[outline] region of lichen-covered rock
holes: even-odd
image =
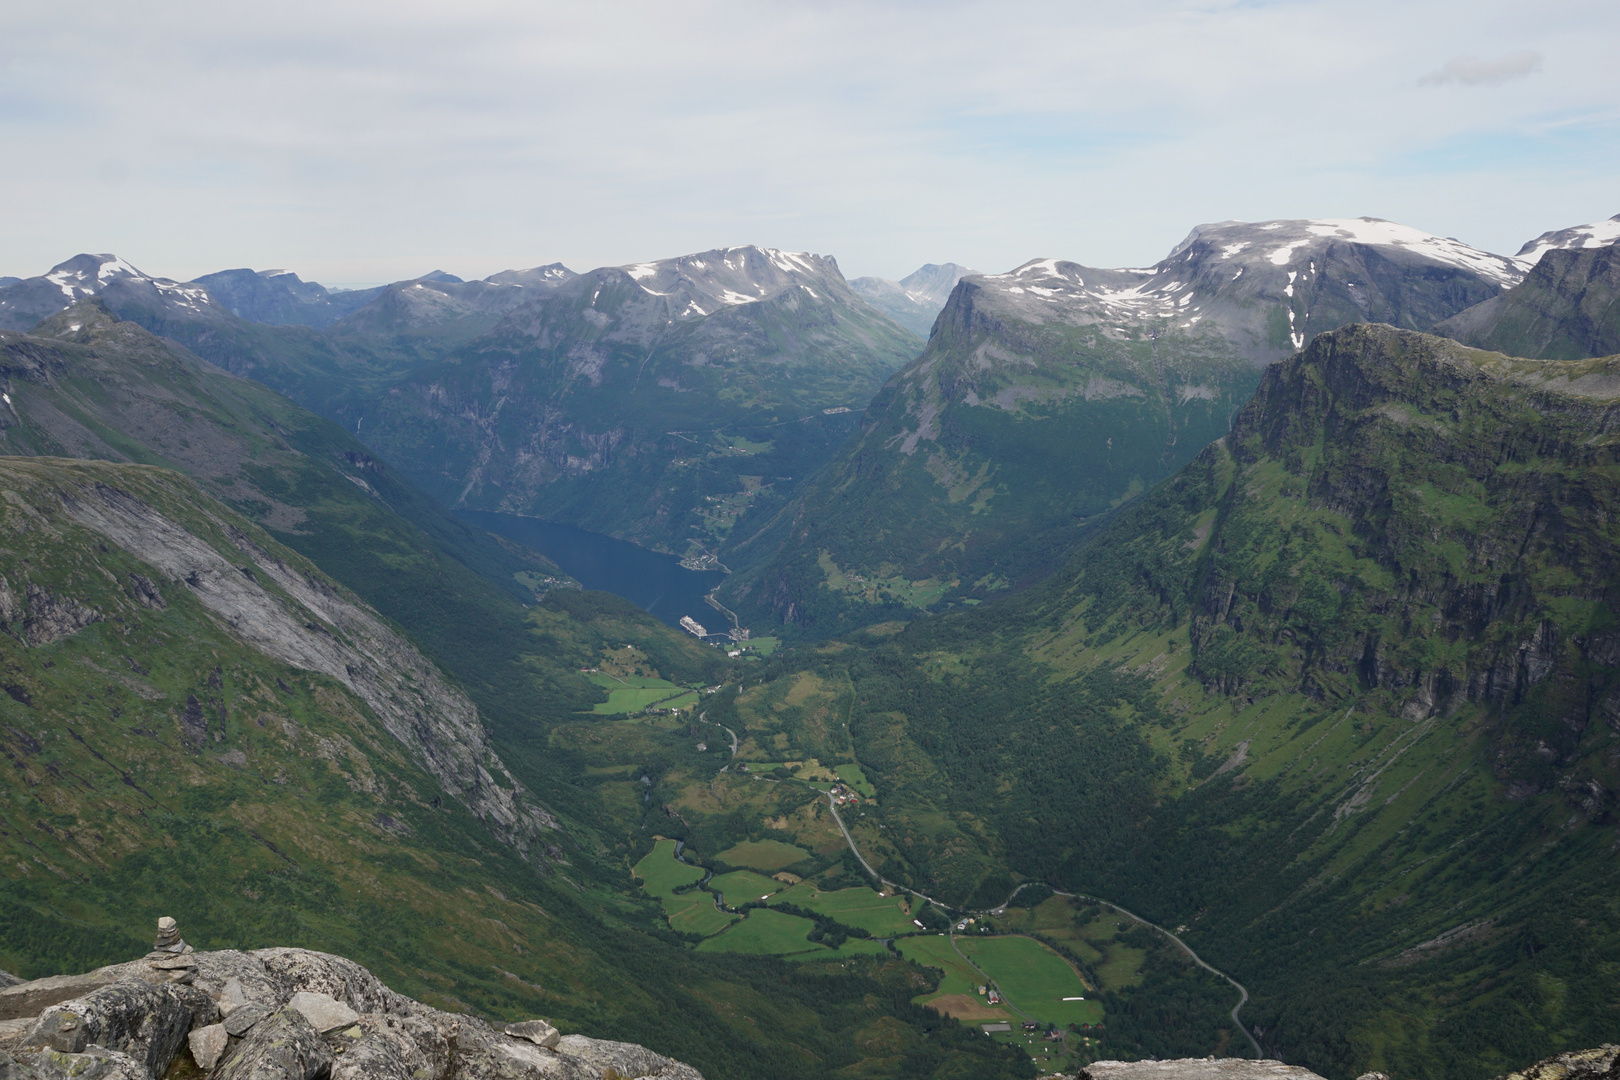
[[[193,954],[197,964],[197,977],[193,985],[209,994],[217,1002],[222,1013],[226,1014],[243,1005],[255,1003],[276,1006],[286,999],[280,983],[266,968],[262,960],[253,954],[235,950],[221,950]]]
[[[332,1050],[303,1015],[295,1009],[284,1007],[257,1024],[241,1042],[231,1050],[215,1075],[221,1080],[315,1080],[329,1075],[334,1058]]]
[[[55,1050],[45,1050],[11,1056],[0,1051],[0,1080],[153,1080],[143,1064],[128,1055],[92,1045],[82,1053],[67,1053]]]
[[[1499,1077],[1494,1080],[1620,1080],[1620,1045],[1605,1044],[1599,1048],[1568,1052],[1544,1059],[1524,1069]]]
[[[700,1072],[692,1067],[659,1054],[637,1044],[592,1039],[578,1035],[563,1036],[557,1047],[559,1053],[586,1062],[596,1070],[598,1076],[608,1076],[610,1070],[627,1079],[654,1078],[661,1080],[703,1080]]]
[[[167,1070],[191,1026],[191,1011],[173,989],[127,978],[79,998],[45,1009],[18,1044],[18,1050],[52,1050],[68,1054],[82,1054],[92,1045],[124,1053],[139,1062],[152,1077],[160,1077]]]
[[[282,1002],[299,992],[324,993],[347,1005],[358,1013],[396,1011],[407,999],[388,988],[366,968],[346,958],[304,949],[274,948],[254,951],[251,955],[261,962],[267,975],[278,987]]]
[[[333,1041],[337,1052],[332,1071],[332,1080],[441,1080],[449,1071],[452,1059],[452,1043],[437,1026],[418,1016],[406,1014],[366,1014],[359,1019],[360,1037],[352,1038],[340,1033]]]

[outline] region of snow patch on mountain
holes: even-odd
[[[1555,249],[1604,247],[1620,243],[1620,214],[1606,220],[1548,232],[1526,243],[1515,256],[1515,261],[1526,269],[1534,266],[1546,251]]]

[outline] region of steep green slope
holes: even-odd
[[[886,875],[971,907],[994,905],[1020,877],[1109,898],[1169,927],[1255,993],[1247,1014],[1269,1050],[1336,1078],[1369,1070],[1453,1078],[1493,1073],[1613,1033],[1613,972],[1620,969],[1620,880],[1613,806],[1620,786],[1620,463],[1616,462],[1620,358],[1561,363],[1516,360],[1389,327],[1361,325],[1321,336],[1300,355],[1273,367],[1229,435],[1114,521],[1063,573],[1014,600],[916,624],[883,646],[823,648],[807,672],[780,660],[779,680],[849,678],[851,748],[882,797],[855,831],[864,853]]]
[[[1620,247],[1611,246],[1547,250],[1522,283],[1435,326],[1435,331],[1474,346],[1526,357],[1566,360],[1620,353]]]
[[[558,285],[440,363],[424,365],[374,400],[358,422],[364,438],[425,488],[451,505],[518,513],[575,524],[701,561],[715,552],[741,514],[780,504],[783,495],[829,457],[884,379],[914,356],[921,343],[854,295],[830,258],[738,247],[625,268],[602,268]]]
[[[310,563],[176,474],[147,466],[34,458],[0,458],[0,746],[10,766],[0,778],[0,963],[29,977],[139,956],[157,915],[177,915],[188,940],[202,948],[294,944],[348,954],[425,1001],[500,1017],[535,1015],[678,1053],[713,1077],[830,1075],[844,1066],[872,1076],[1018,1076],[1017,1061],[910,1005],[915,973],[883,959],[817,970],[689,953],[656,928],[656,907],[574,883],[586,865],[574,860],[545,869],[578,839],[525,809],[523,789],[486,750],[471,703],[396,632]],[[529,633],[544,641],[565,612],[540,610]],[[458,779],[467,760],[486,768],[470,786]],[[529,837],[527,858],[495,834]],[[605,909],[621,929],[607,930],[598,914]]]

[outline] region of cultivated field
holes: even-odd
[[[992,979],[1010,1003],[1037,1020],[1064,1026],[1071,1023],[1092,1024],[1102,1021],[1103,1009],[1094,992],[1088,991],[1074,968],[1064,959],[1031,938],[1009,936],[982,938],[957,938],[960,949]],[[1066,997],[1081,996],[1094,1000],[1062,1001]]]
[[[714,877],[708,884],[709,889],[723,894],[728,905],[735,907],[773,895],[784,888],[782,883],[749,870],[741,870]]]
[[[772,873],[809,857],[809,852],[794,845],[774,840],[745,841],[715,855],[718,861],[730,866],[745,867],[766,873]]]
[[[665,708],[682,708],[697,702],[698,694],[663,679],[641,676],[613,676],[601,673],[590,675],[590,681],[608,691],[610,700],[593,705],[593,712],[600,715],[626,715],[636,713],[655,704]]]
[[[824,914],[846,925],[863,929],[877,937],[888,937],[917,931],[910,915],[906,913],[903,900],[897,896],[884,897],[869,888],[859,887],[824,892],[809,883],[801,883],[774,897],[772,903],[788,903]]]
[[[779,955],[815,950],[819,960],[832,952],[808,941],[807,936],[814,926],[809,920],[765,908],[750,911],[747,916],[724,933],[698,944],[698,951]]]

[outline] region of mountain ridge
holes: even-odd
[[[860,431],[775,519],[754,522],[720,554],[739,573],[722,586],[722,600],[746,619],[817,635],[984,598],[1028,583],[1058,566],[1095,520],[1168,475],[1220,434],[1259,381],[1259,366],[1293,353],[1319,332],[1348,322],[1387,321],[1418,330],[1499,294],[1524,275],[1516,262],[1390,222],[1367,218],[1222,223],[1197,227],[1154,267],[1106,270],[1055,259],[1035,259],[1005,274],[969,276],[957,283],[923,354],[890,380],[868,408]]]

